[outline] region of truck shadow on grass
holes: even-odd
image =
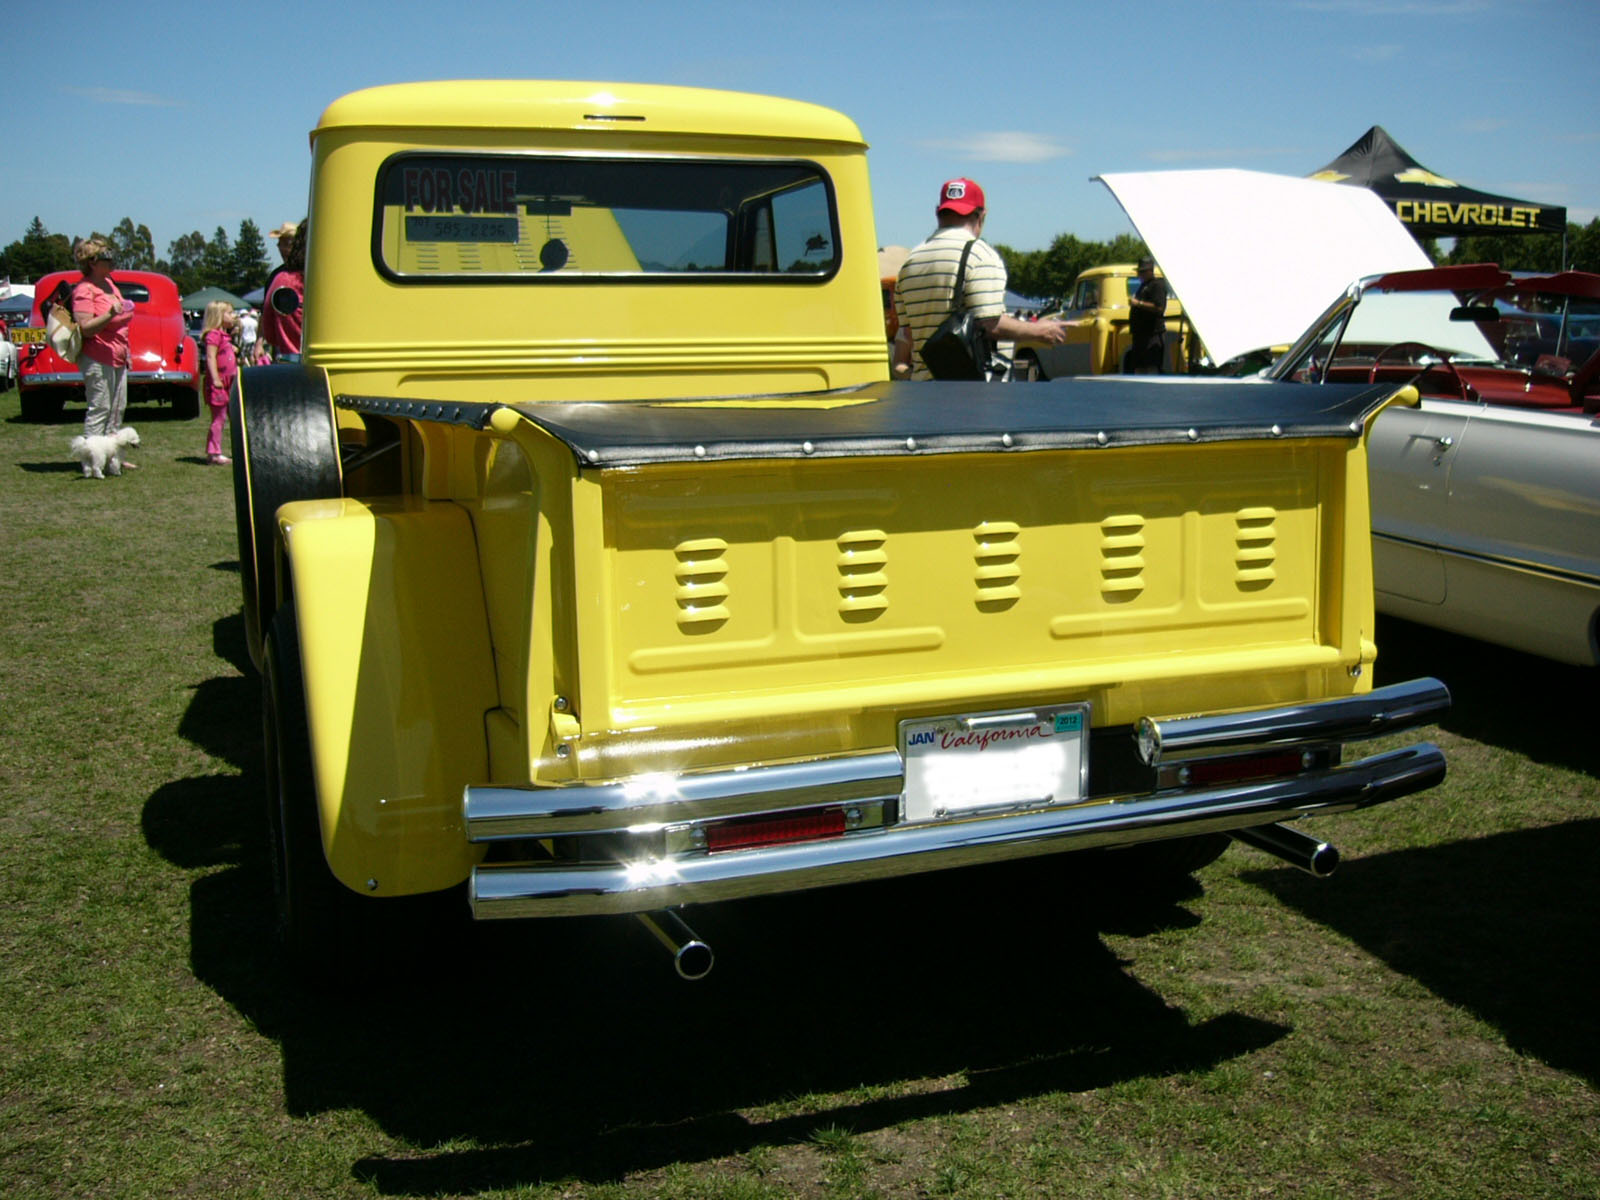
[[[1311,919],[1338,931],[1407,976],[1498,1028],[1512,1047],[1600,1086],[1600,1036],[1594,1021],[1594,948],[1600,944],[1600,904],[1594,891],[1594,865],[1600,858],[1600,806],[1595,817],[1366,857],[1343,864],[1332,889],[1291,870],[1272,869],[1242,875]],[[1452,709],[1440,727],[1466,738],[1600,779],[1600,743],[1575,716],[1572,698],[1592,696],[1597,674],[1386,617],[1379,621],[1379,684],[1431,673],[1452,689]]]
[[[1499,1029],[1511,1047],[1600,1087],[1600,1035],[1595,1022],[1594,949],[1600,945],[1600,911],[1594,889],[1594,864],[1600,857],[1600,819],[1596,818],[1375,855],[1341,865],[1334,888],[1325,888],[1295,871],[1279,869],[1247,873],[1242,876],[1312,919],[1348,937],[1398,971]]]
[[[352,1171],[386,1193],[410,1195],[469,1192],[568,1176],[601,1183],[676,1163],[705,1161],[810,1138],[830,1126],[865,1131],[1059,1091],[1085,1091],[1137,1077],[1201,1070],[1274,1043],[1286,1028],[1235,1013],[1197,1024],[1132,978],[1096,934],[1108,904],[1064,886],[1039,864],[834,890],[691,911],[688,918],[722,953],[716,972],[698,984],[680,982],[642,927],[628,917],[436,928],[401,949],[411,961],[349,996],[307,995],[255,963],[265,935],[263,872],[246,864],[197,881],[192,894],[194,970],[281,1045],[287,1106],[295,1116],[355,1106],[392,1135],[420,1147],[464,1139],[480,1149],[360,1159]],[[1119,928],[1136,933],[1195,921],[1174,895],[1118,918]]]
[[[1193,925],[1199,885],[1185,876],[1135,906],[1102,875],[1071,881],[1082,860],[1044,860],[690,910],[689,919],[721,956],[715,972],[700,983],[681,982],[643,927],[629,917],[472,924],[462,908],[392,940],[383,958],[391,967],[341,995],[298,986],[273,954],[259,739],[259,681],[252,673],[209,680],[198,688],[180,732],[241,772],[176,781],[159,789],[144,806],[145,839],[171,863],[201,873],[190,886],[193,973],[280,1045],[287,1109],[297,1117],[354,1106],[395,1137],[423,1147],[464,1139],[484,1149],[362,1159],[351,1170],[386,1193],[468,1192],[566,1176],[594,1181],[806,1139],[832,1125],[863,1131],[1058,1091],[1083,1091],[1134,1078],[1204,1069],[1277,1042],[1286,1027],[1235,1013],[1198,1023],[1135,980],[1098,936],[1107,931],[1136,935]],[[239,664],[243,637],[225,620],[215,628],[218,655]]]

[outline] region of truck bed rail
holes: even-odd
[[[504,405],[339,395],[336,404],[357,412],[485,427],[496,408],[511,407],[565,443],[582,465],[601,468],[675,462],[913,455],[1075,449],[1291,438],[1357,437],[1367,418],[1399,390],[1395,384],[1320,386],[1233,379],[1099,378],[1061,380],[1032,386],[955,382],[890,382],[833,392],[685,400],[521,403],[509,396]]]

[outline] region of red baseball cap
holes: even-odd
[[[986,207],[983,190],[975,181],[963,177],[949,180],[941,185],[937,211],[948,210],[965,215]]]

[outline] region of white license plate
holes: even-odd
[[[1077,802],[1084,798],[1087,786],[1089,709],[1084,703],[1015,711],[972,714],[900,722],[900,749],[905,765],[904,821],[913,822],[937,820],[979,811]]]

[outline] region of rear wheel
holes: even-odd
[[[172,399],[172,414],[175,419],[189,420],[198,417],[200,410],[200,399],[198,390],[187,388],[177,388],[173,394]]]
[[[295,363],[243,370],[233,386],[229,408],[237,529],[247,643],[260,668],[259,651],[277,604],[276,551],[276,511],[290,501],[338,497],[343,492],[336,422],[323,374]]]
[[[324,854],[317,803],[297,628],[292,609],[285,607],[274,615],[262,650],[263,722],[266,775],[266,810],[278,935],[292,969],[312,982],[334,981],[348,973],[351,953],[361,944],[357,932],[363,913],[355,907],[366,903],[335,879]]]

